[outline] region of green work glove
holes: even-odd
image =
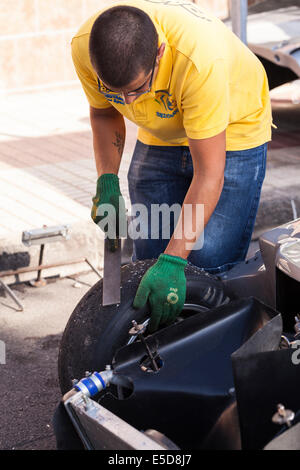
[[[120,231],[126,230],[126,216],[125,201],[121,194],[118,175],[107,173],[99,177],[97,181],[96,195],[93,198],[93,204],[91,212],[91,216],[93,220],[107,235],[110,241],[110,250],[114,252],[117,247],[117,240],[120,234]],[[107,212],[103,206],[104,211],[103,215],[99,215],[99,210],[103,204],[109,204],[113,206],[116,212]],[[108,223],[102,226],[101,221],[105,218]],[[112,232],[107,232],[112,230]]]
[[[148,327],[150,333],[154,332],[161,323],[167,325],[172,323],[180,313],[184,305],[186,293],[186,280],[184,271],[187,261],[182,258],[165,254],[161,254],[155,264],[146,272],[141,281],[134,300],[133,307],[138,309],[143,308],[149,298],[151,313],[151,318]]]

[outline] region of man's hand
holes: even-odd
[[[143,307],[149,298],[151,313],[151,318],[148,328],[150,332],[154,332],[161,323],[167,325],[172,323],[180,313],[184,304],[186,293],[186,280],[184,270],[187,263],[185,259],[165,254],[161,254],[155,264],[146,272],[141,281],[134,300],[133,307],[139,309]]]
[[[107,223],[103,228],[100,223],[100,227],[105,233],[108,231],[113,232],[113,236],[108,235],[110,242],[110,247],[111,251],[115,251],[116,247],[115,239],[119,237],[121,227],[126,227],[126,211],[124,198],[122,197],[119,185],[119,179],[117,175],[109,173],[106,173],[98,178],[97,185],[96,194],[93,199],[93,204],[91,212],[91,216],[94,222],[98,224],[106,217]],[[112,205],[113,211],[106,211],[104,207],[103,214],[99,215],[101,207],[105,204]]]

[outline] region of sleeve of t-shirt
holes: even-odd
[[[227,68],[225,62],[221,59],[217,59],[206,68],[205,72],[199,72],[196,68],[194,64],[192,64],[189,72],[186,77],[183,89],[181,103],[183,115],[183,123],[187,137],[194,139],[203,139],[212,137],[219,134],[226,129],[229,123],[229,112],[230,108],[229,95],[229,81]]]
[[[111,105],[107,99],[99,92],[98,87],[96,76],[92,74],[88,67],[85,66],[82,60],[80,60],[80,54],[77,47],[76,40],[73,39],[71,45],[71,50],[73,63],[78,77],[82,85],[85,94],[89,103],[93,107],[102,109],[111,107]]]

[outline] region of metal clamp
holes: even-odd
[[[113,376],[113,371],[107,367],[105,371],[99,373],[97,372],[92,373],[87,372],[85,373],[86,377],[82,379],[78,382],[74,383],[75,390],[82,392],[83,395],[89,398],[95,396],[101,391],[105,389],[110,383]]]

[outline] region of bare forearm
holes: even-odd
[[[165,251],[166,254],[178,256],[186,259],[192,249],[200,249],[199,243],[195,244],[209,220],[218,202],[223,188],[226,157],[226,131],[224,131],[213,137],[201,140],[189,139],[189,145],[193,161],[194,174],[192,182],[184,200],[179,220],[176,227],[173,235]],[[203,213],[197,210],[203,208]]]
[[[100,110],[95,110],[94,108],[90,108],[90,118],[93,135],[93,143],[95,159],[98,177],[105,173],[111,173],[118,174],[119,168],[124,147],[126,131],[125,126],[124,119],[122,115],[116,111],[112,110],[106,113],[105,112],[101,113]]]
[[[192,247],[200,236],[204,228],[208,222],[217,204],[221,194],[223,185],[223,178],[218,179],[214,178],[210,179],[198,177],[194,177],[184,200],[179,220],[172,237],[165,251],[168,254],[186,259],[191,251]],[[203,211],[200,209],[202,204]]]

